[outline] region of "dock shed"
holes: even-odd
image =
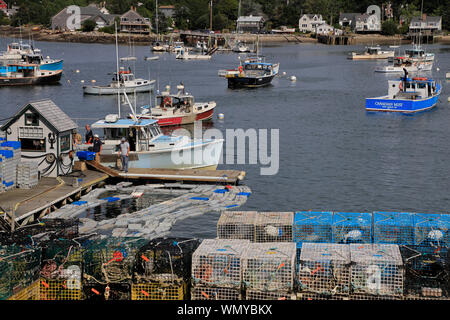
[[[0,130],[6,133],[6,141],[21,141],[21,149],[22,159],[28,161],[34,161],[39,163],[39,172],[41,176],[54,177],[67,174],[72,172],[73,162],[73,134],[77,126],[52,100],[41,100],[40,101],[30,102],[25,105],[6,123],[0,129]]]

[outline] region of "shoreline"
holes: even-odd
[[[18,38],[22,35],[23,40],[31,37],[34,41],[86,43],[115,44],[115,34],[102,33],[97,31],[89,32],[56,32],[46,29],[32,31],[32,27],[23,27],[21,31],[19,27],[4,26],[0,26],[0,37],[4,38],[9,37]],[[392,45],[409,44],[413,41],[400,35],[390,36],[385,36],[377,34],[353,34],[345,36],[351,39],[351,45]],[[274,43],[278,44],[285,43],[297,44],[302,43],[320,43],[317,38],[313,38],[308,35],[276,34],[263,34],[258,36],[261,43]],[[118,43],[129,43],[131,39],[135,45],[150,45],[159,37],[155,34],[141,35],[118,33]],[[247,42],[255,42],[257,35],[249,34],[239,34],[239,40]],[[445,36],[436,36],[433,43],[450,44],[450,35]],[[171,39],[176,41],[180,39],[180,33],[162,35],[163,40],[167,40]],[[236,34],[227,34],[231,37],[236,37]]]

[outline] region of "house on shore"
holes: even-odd
[[[424,35],[434,35],[442,32],[442,16],[428,16],[424,13],[422,17],[412,17],[409,27],[409,35],[413,36],[421,34]]]
[[[12,5],[8,8],[8,4],[5,1],[1,0],[0,1],[0,11],[2,12],[9,18],[16,14],[18,12],[19,8],[18,6]]]
[[[120,32],[128,33],[141,34],[149,34],[151,29],[151,23],[149,18],[145,18],[135,11],[137,10],[133,7],[131,9],[120,17]]]
[[[74,151],[73,142],[73,136],[77,127],[76,123],[65,113],[51,100],[41,100],[28,103],[21,108],[11,119],[0,128],[1,131],[5,133],[6,140],[11,141],[21,141],[21,156],[24,161],[33,161],[39,163],[38,168],[41,176],[54,177],[67,174],[72,172]]]
[[[261,16],[255,16],[249,15],[251,16],[240,16],[237,20],[237,32],[240,33],[259,33],[264,29],[265,21],[263,17]]]
[[[69,31],[74,31],[81,28],[82,25],[85,21],[90,20],[94,21],[97,25],[96,30],[103,27],[109,26],[113,24],[115,19],[119,15],[105,14],[95,5],[90,5],[86,7],[79,7],[71,6],[67,7],[62,10],[52,18],[52,30]],[[78,20],[74,18],[74,14],[76,14],[79,9],[80,19]]]
[[[322,17],[322,15],[318,14],[304,14],[299,20],[299,31],[302,32],[316,32],[316,28],[321,25],[326,24],[326,22]]]
[[[339,29],[333,27],[326,23],[323,24],[318,26],[317,26],[315,31],[314,32],[318,35],[342,35],[343,33],[343,31]]]
[[[341,13],[339,17],[339,24],[344,28],[348,27],[354,32],[381,32],[381,10],[377,5],[372,5],[367,8],[367,12],[362,14],[358,13]]]

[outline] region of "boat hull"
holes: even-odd
[[[116,88],[108,86],[84,86],[83,89],[84,94],[97,95],[112,95],[116,94],[125,92],[128,93],[132,93],[137,92],[135,93],[149,92],[153,90],[155,85],[155,81],[154,80],[149,83],[150,84],[139,86],[130,87],[124,88]]]
[[[437,86],[438,93],[430,98],[424,99],[415,100],[403,99],[390,99],[389,97],[367,98],[366,101],[366,111],[385,112],[393,112],[412,113],[425,111],[431,109],[436,106],[440,96],[441,90],[440,86]]]
[[[140,115],[139,118],[146,119],[154,119],[158,120],[158,123],[160,127],[167,126],[172,126],[190,124],[194,123],[196,121],[207,121],[212,119],[214,112],[214,108],[207,111],[200,113],[195,114],[191,114],[180,116],[166,117],[158,119],[157,117],[148,116],[144,115]]]
[[[129,162],[129,168],[162,169],[216,169],[220,161],[223,145],[223,140],[216,140],[209,142],[193,142],[188,146],[187,146],[173,150],[165,150],[149,152],[140,152],[131,154]],[[102,164],[107,166],[114,167],[116,166],[115,157],[108,156],[104,162],[102,159]]]
[[[63,60],[58,60],[47,63],[44,63],[40,65],[40,70],[43,71],[56,71],[63,70]]]
[[[269,85],[275,76],[276,75],[271,75],[273,76],[260,77],[256,78],[242,77],[237,76],[235,77],[229,77],[228,80],[228,88],[253,88],[265,86]]]
[[[59,83],[62,76],[62,71],[57,72],[50,75],[35,77],[0,77],[0,86],[15,86],[38,85],[47,85]]]
[[[367,60],[386,59],[393,58],[395,55],[394,51],[390,53],[375,54],[369,55],[371,54],[359,54],[349,55],[348,59],[353,60]]]

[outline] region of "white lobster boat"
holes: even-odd
[[[394,57],[396,51],[392,50],[386,51],[381,50],[381,47],[377,46],[375,47],[367,47],[365,52],[361,53],[353,52],[349,53],[348,59],[355,60],[360,60],[379,59],[387,59],[391,57]]]
[[[414,61],[409,58],[405,57],[396,57],[391,65],[386,66],[375,69],[375,72],[384,73],[403,73],[405,69],[409,72],[413,73],[421,71],[432,71],[433,62],[419,61]]]

